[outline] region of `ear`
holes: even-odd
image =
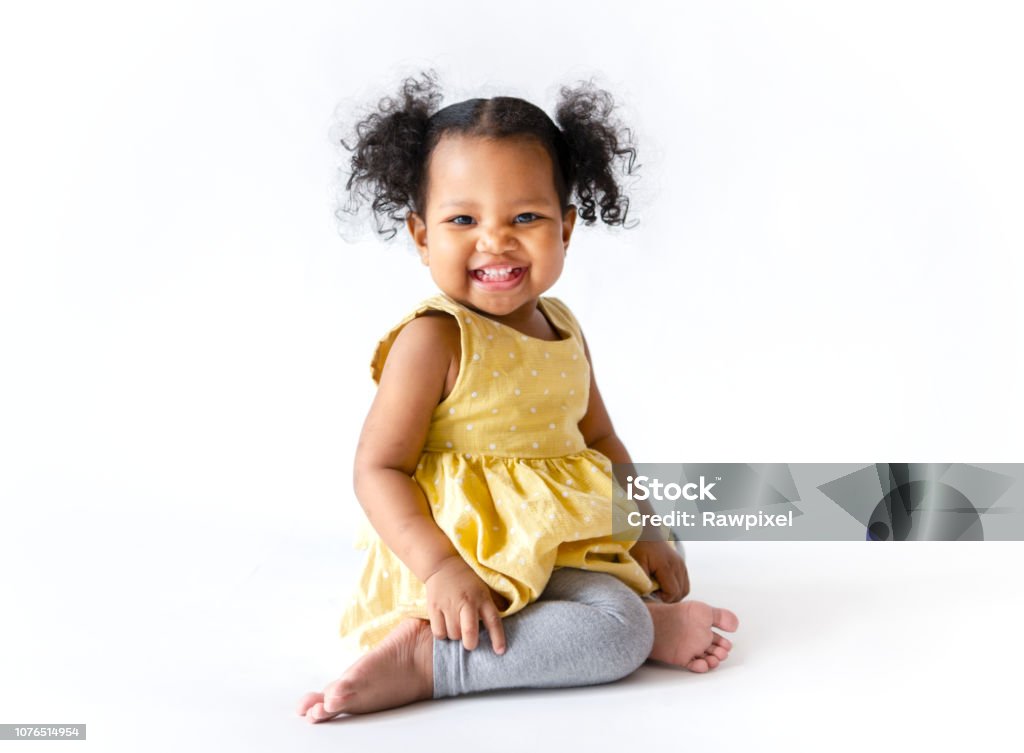
[[[427,246],[426,231],[426,226],[424,221],[416,212],[409,212],[406,217],[406,222],[409,232],[412,237],[423,264],[429,267],[429,254]]]
[[[562,233],[563,245],[564,250],[567,252],[571,235],[573,231],[577,215],[575,205],[569,205],[563,216],[563,229]]]

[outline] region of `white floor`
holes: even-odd
[[[88,738],[74,750],[115,751],[376,751],[541,750],[663,746],[683,750],[876,750],[927,749],[1022,750],[1019,683],[1024,651],[1018,637],[1024,613],[1020,575],[1024,570],[1024,543],[693,543],[686,546],[695,598],[732,608],[742,619],[730,660],[707,676],[648,665],[618,684],[568,690],[499,692],[429,703],[313,726],[293,714],[294,702],[307,690],[321,688],[348,664],[335,633],[341,602],[359,557],[326,531],[237,531],[147,519],[145,535],[125,541],[126,521],[109,527],[71,515],[46,539],[11,536],[0,553],[7,602],[0,631],[0,723],[86,723]],[[64,742],[0,742],[0,751],[67,749]]]

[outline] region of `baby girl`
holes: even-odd
[[[483,690],[526,687],[567,687],[611,682],[631,674],[648,659],[704,673],[726,659],[732,643],[717,632],[738,629],[733,612],[683,598],[689,593],[688,569],[673,546],[650,530],[613,535],[613,507],[613,487],[612,465],[632,462],[610,420],[594,376],[591,355],[579,323],[564,301],[544,295],[562,275],[575,223],[623,225],[629,208],[619,175],[633,173],[635,156],[630,131],[617,123],[610,95],[588,83],[562,89],[554,121],[536,105],[514,97],[475,98],[438,109],[441,96],[431,75],[405,81],[397,98],[386,98],[355,127],[349,182],[350,211],[369,204],[381,235],[391,239],[404,224],[440,293],[423,301],[381,339],[370,366],[378,388],[360,435],[354,469],[355,493],[370,523],[359,540],[367,552],[358,586],[342,618],[342,634],[367,652],[324,690],[303,696],[297,710],[312,722]]]

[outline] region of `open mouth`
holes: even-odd
[[[473,277],[483,283],[502,282],[509,280],[514,280],[522,274],[522,266],[489,266],[484,269],[473,269]]]
[[[474,280],[488,288],[511,288],[521,279],[526,267],[522,266],[489,266],[482,269],[472,269],[470,274]]]

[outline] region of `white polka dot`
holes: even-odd
[[[562,371],[561,373],[560,371],[560,375],[563,379],[564,378],[567,376],[566,372]]]
[[[493,377],[497,377],[499,376],[499,372],[497,371],[492,371],[492,375]]]
[[[574,534],[574,538],[578,539],[580,536],[581,535],[579,531],[576,531]]]
[[[471,323],[471,317],[467,316],[465,318],[465,322],[467,323]]]
[[[544,395],[548,395],[549,393],[549,389],[545,389],[543,393]]]
[[[572,486],[574,484],[574,480],[573,479],[569,479],[565,482],[568,486]]]
[[[523,565],[525,565],[525,561],[524,558],[520,557],[518,560],[518,564]]]
[[[517,428],[516,425],[512,425],[509,427],[509,431],[516,431]]]
[[[522,341],[526,341],[528,340],[528,336],[524,335],[521,335],[521,339]]]
[[[544,355],[545,358],[549,358],[550,357],[550,353],[549,352],[545,352]]]
[[[568,497],[568,493],[567,491],[563,491],[562,494],[563,497]]]
[[[447,441],[445,444],[445,445],[447,448],[451,448],[453,445],[451,441]]]
[[[590,523],[591,522],[591,518],[590,516],[586,516],[584,519],[585,524],[586,523]]]
[[[535,413],[537,412],[537,408],[535,406],[531,406],[530,411],[531,413]]]
[[[515,533],[517,529],[516,527],[512,527],[509,531],[509,534],[515,534]]]
[[[533,442],[532,445],[533,448],[538,448],[539,446],[540,445],[536,442]]]
[[[466,430],[468,431],[473,429],[473,423],[472,425],[471,423],[466,425]]]
[[[570,388],[569,395],[573,395],[575,394],[575,390]]]
[[[519,388],[515,388],[514,390],[514,394],[518,396],[521,394],[521,390]]]
[[[565,443],[566,446],[570,446],[571,444],[571,440],[566,440]]]
[[[454,415],[455,413],[455,411],[454,407],[450,407],[448,412],[450,413],[448,414]]]
[[[525,501],[521,503],[521,509],[525,509],[527,508],[527,504]]]
[[[488,334],[487,337],[488,340],[493,340],[494,337],[493,334]]]
[[[515,358],[515,353],[513,352],[509,352],[509,354],[508,354],[510,358]]]
[[[471,397],[476,398],[478,395],[477,391],[473,391],[472,393],[471,391]]]
[[[538,373],[537,370],[531,370],[531,375],[535,377],[539,374]]]
[[[460,476],[456,478],[457,483],[461,486],[464,482],[464,477]]]
[[[421,462],[417,464],[417,469],[422,469],[423,467],[423,463]]]
[[[556,424],[554,423],[549,423],[549,429],[554,429],[556,428]]]
[[[491,414],[496,414],[498,413],[498,409],[497,408],[493,408],[491,412],[493,413]]]
[[[489,445],[489,449],[493,450],[496,449],[496,444],[494,443],[490,443]]]
[[[499,527],[497,526],[492,526],[492,530],[494,531],[498,531],[499,529]]]
[[[572,356],[572,360],[576,360],[578,359],[578,355],[577,354],[573,354]]]
[[[389,573],[387,570],[383,570],[385,571],[382,571],[382,576],[384,579],[388,579],[390,576],[389,577]]]
[[[481,358],[479,353],[474,353],[472,357],[474,361],[475,360],[480,360],[480,358]]]
[[[464,453],[464,457],[465,459],[469,459],[471,458],[471,454],[469,453]]]
[[[554,513],[549,513],[549,516],[548,516],[550,520],[554,520],[556,516],[555,515]]]

